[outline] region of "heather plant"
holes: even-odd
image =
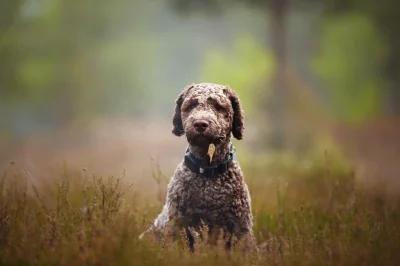
[[[163,238],[159,243],[149,234],[140,241],[138,237],[153,219],[162,204],[160,200],[164,195],[165,177],[160,168],[155,167],[151,175],[159,187],[152,207],[138,204],[142,192],[138,184],[128,182],[124,176],[107,178],[89,175],[86,171],[73,171],[65,168],[53,182],[34,186],[25,175],[3,173],[0,184],[0,265],[249,265],[254,262],[244,253],[239,243],[231,252],[226,253],[221,236],[215,241],[207,237],[207,227],[203,228],[196,236],[195,254],[191,254],[188,249],[184,232],[178,234],[175,241]],[[244,160],[244,171],[252,174],[247,176],[253,200],[255,231],[259,248],[258,265],[395,265],[400,259],[400,228],[400,217],[398,200],[365,189],[355,177],[351,167],[334,158],[330,158],[329,153],[311,158],[308,162],[277,158],[268,162],[250,164]]]

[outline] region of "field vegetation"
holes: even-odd
[[[140,199],[146,192],[136,183],[131,183],[122,175],[113,177],[90,175],[86,169],[76,171],[65,166],[51,182],[33,185],[28,174],[12,174],[16,164],[11,164],[7,172],[2,173],[0,188],[0,265],[245,265],[250,263],[240,251],[234,250],[228,256],[221,245],[213,246],[201,241],[197,242],[195,254],[190,254],[183,238],[175,242],[166,239],[158,244],[150,235],[141,240],[137,239],[140,233],[146,228],[161,208],[164,200],[167,178],[155,164],[153,173],[148,175],[158,187],[158,196],[144,204]],[[398,199],[365,186],[355,178],[353,169],[340,154],[328,151],[315,153],[302,160],[288,156],[276,156],[254,160],[242,159],[242,165],[253,197],[254,226],[260,251],[259,265],[395,265],[400,259],[400,216]]]

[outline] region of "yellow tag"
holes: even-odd
[[[209,146],[208,150],[208,154],[210,158],[210,164],[211,164],[213,157],[213,156],[215,152],[215,146],[212,142]]]

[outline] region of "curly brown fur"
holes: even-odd
[[[158,236],[162,235],[167,225],[186,229],[192,250],[194,238],[190,234],[188,228],[199,229],[203,223],[211,230],[210,232],[222,230],[226,236],[233,235],[239,239],[249,235],[253,240],[251,201],[250,195],[238,162],[234,161],[232,165],[228,171],[213,178],[207,178],[192,172],[185,165],[183,160],[178,166],[168,186],[167,199],[162,211],[154,222],[152,229]],[[204,165],[208,164],[209,159],[207,152],[210,143],[214,143],[216,148],[213,161],[217,162],[223,159],[229,152],[232,134],[236,139],[242,139],[244,131],[244,115],[238,95],[230,87],[209,83],[188,85],[179,96],[176,102],[175,112],[173,116],[173,133],[178,136],[185,134],[189,145],[189,149]],[[196,129],[195,123],[200,120],[205,121],[209,124],[203,132]],[[228,240],[227,247],[229,248],[231,244]]]

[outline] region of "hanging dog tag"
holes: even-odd
[[[212,142],[209,146],[208,150],[208,154],[210,158],[210,165],[212,162],[213,156],[215,152],[215,146]]]

